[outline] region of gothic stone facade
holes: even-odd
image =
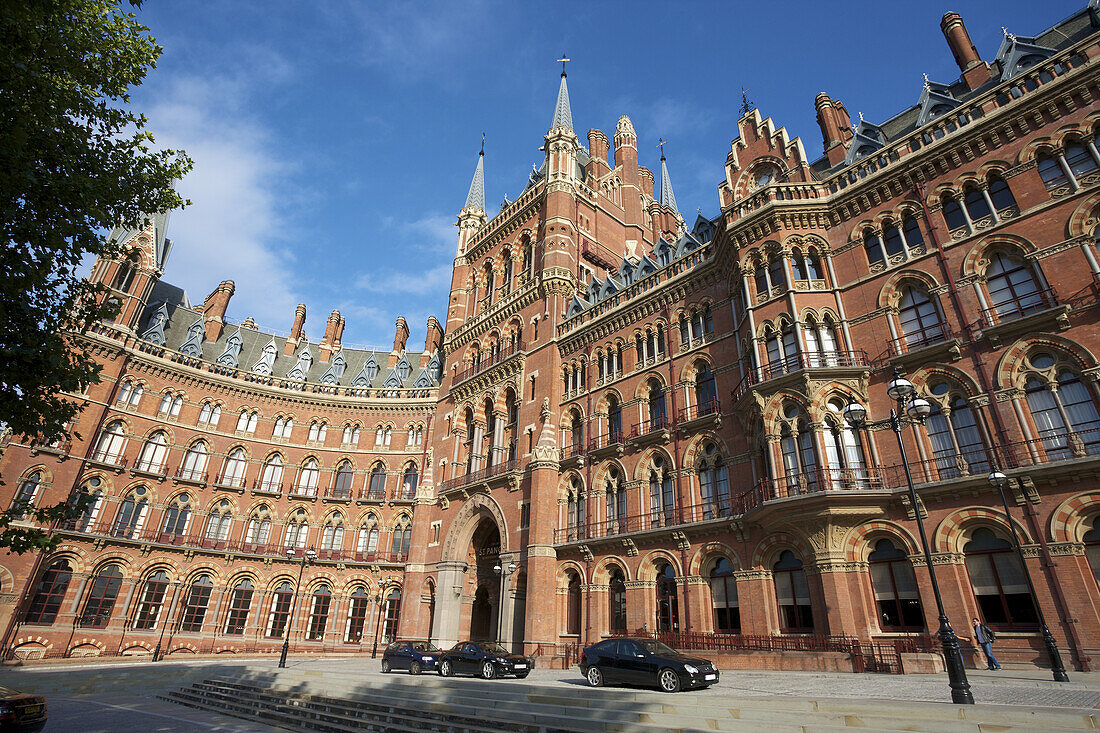
[[[542,160],[518,198],[487,216],[482,158],[458,220],[458,244],[445,324],[429,319],[423,352],[408,352],[403,318],[390,353],[342,348],[343,317],[334,312],[316,349],[305,342],[303,305],[287,338],[224,321],[233,283],[222,282],[199,308],[161,279],[169,247],[163,216],[124,236],[136,245],[130,261],[97,263],[92,277],[113,286],[121,314],[85,337],[104,370],[67,442],[51,446],[9,435],[0,464],[7,502],[83,501],[84,516],[55,530],[64,538],[54,554],[2,560],[4,648],[18,657],[275,651],[288,631],[298,652],[362,651],[398,634],[448,645],[465,638],[496,638],[541,656],[627,630],[660,632],[681,643],[689,632],[786,638],[811,635],[885,641],[935,632],[939,622],[915,524],[922,517],[948,616],[967,643],[972,616],[999,630],[1001,661],[1045,665],[1036,622],[1037,603],[1072,666],[1089,670],[1100,633],[1100,423],[1097,230],[1100,207],[1099,16],[1096,2],[1034,38],[1006,35],[994,61],[980,59],[958,14],[945,14],[941,27],[962,75],[948,84],[926,80],[916,104],[880,124],[851,121],[843,104],[823,93],[814,100],[825,150],[811,161],[802,142],[750,107],[740,118],[718,189],[720,215],[688,225],[679,213],[663,155],[656,176],[639,163],[637,133],[624,115],[612,136],[590,129],[585,148],[574,131],[564,73]],[[857,401],[876,422],[894,406],[885,389],[897,367],[931,405],[930,418],[901,432],[919,499],[911,504],[895,433],[886,426],[854,431],[842,413]],[[1008,475],[1009,518],[986,477],[996,464]],[[294,594],[301,556],[309,546],[318,552]],[[1035,597],[1013,549],[1013,527],[1020,538]]]

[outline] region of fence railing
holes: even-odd
[[[440,484],[440,491],[446,491],[490,479],[517,469],[518,463],[514,458],[479,470],[446,480]]]
[[[993,306],[982,310],[980,318],[971,326],[983,329],[1018,320],[1033,314],[1056,307],[1059,303],[1052,289],[1044,289],[1002,300]]]
[[[805,369],[869,367],[868,359],[865,350],[799,353],[755,369],[750,370],[733,391],[733,398],[735,402],[739,400],[747,393],[748,389],[758,384]]]
[[[524,342],[518,342],[514,345],[510,344],[501,348],[496,354],[491,353],[483,355],[480,361],[457,373],[451,384],[456,385],[504,361],[514,355],[524,350]]]
[[[679,409],[678,418],[678,423],[683,423],[703,417],[720,413],[721,407],[718,399],[714,398],[695,405],[690,405]]]

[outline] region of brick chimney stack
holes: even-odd
[[[443,331],[437,319],[433,316],[429,316],[426,325],[426,334],[423,353],[422,353],[419,366],[423,367],[427,366],[432,354],[439,349],[442,342]]]
[[[302,338],[306,316],[306,306],[303,304],[298,304],[290,334],[284,346],[284,355],[291,356],[296,352],[298,345]]]
[[[639,166],[639,173],[641,180],[641,185],[643,192],[651,198],[654,197],[654,173],[644,166]]]
[[[941,29],[956,62],[962,73],[962,77],[969,89],[973,90],[981,86],[990,80],[990,71],[988,65],[981,58],[972,42],[961,16],[956,12],[948,12],[941,19]]]
[[[220,283],[215,290],[208,295],[204,302],[202,309],[207,341],[216,341],[220,336],[223,330],[225,322],[224,318],[231,298],[235,291],[235,283],[231,280],[227,280]]]
[[[588,167],[588,175],[598,178],[607,174],[611,170],[608,158],[609,146],[609,141],[605,133],[597,129],[590,129],[588,133],[590,160]]]
[[[388,367],[395,367],[401,355],[406,349],[406,343],[410,332],[403,316],[399,316],[396,321],[395,338],[392,351],[388,360]]]
[[[835,165],[845,158],[850,143],[854,136],[851,127],[850,116],[842,103],[829,97],[827,93],[821,92],[815,97],[815,108],[817,112],[817,121],[822,132],[824,150],[831,165]]]
[[[341,322],[342,318],[339,310],[334,310],[330,315],[327,321],[324,335],[319,346],[319,357],[320,361],[328,361],[333,353],[339,349],[340,336],[342,332]]]

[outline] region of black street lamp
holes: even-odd
[[[172,594],[169,607],[168,612],[162,625],[161,632],[152,659],[153,663],[162,659],[161,654],[162,644],[165,630],[171,619],[177,592],[181,584],[178,580],[172,583]]]
[[[376,617],[374,641],[372,651],[372,659],[376,658],[378,645],[382,622],[383,606],[389,581],[387,580],[385,584],[379,588],[378,593],[375,599],[376,603]]]
[[[284,641],[282,648],[278,665],[279,668],[285,668],[287,657],[289,650],[289,638],[290,628],[294,621],[297,596],[299,592],[302,576],[306,565],[316,560],[317,554],[312,546],[306,550],[301,559],[299,573],[295,589],[289,616],[284,631]],[[289,559],[293,560],[296,553],[294,547],[290,547],[286,549],[286,554]]]
[[[890,419],[877,422],[867,422],[867,409],[853,399],[844,410],[845,419],[855,428],[890,427],[895,434],[906,478],[910,500],[918,528],[926,565],[928,570],[938,611],[939,627],[938,634],[942,647],[951,690],[952,702],[956,704],[974,704],[974,700],[966,674],[957,637],[951,627],[944,607],[936,575],[901,432],[902,424],[922,424],[931,412],[931,404],[916,395],[916,387],[902,376],[895,366],[893,378],[887,387],[887,393],[896,403],[896,407],[891,408]]]
[[[1008,482],[1007,476],[998,469],[997,465],[993,463],[988,479],[989,483],[996,488],[999,492],[1007,522],[1011,530],[1014,542],[1038,619],[1042,638],[1046,647],[1051,666],[1054,681],[1063,682],[1068,682],[1069,678],[1062,661],[1054,638],[1047,625],[1037,597],[1030,573],[1025,560],[1017,529],[1012,521],[1006,496],[1004,489]]]
[[[497,640],[498,644],[502,644],[503,640],[503,617],[504,601],[507,577],[515,572],[518,566],[514,562],[510,562],[506,569],[498,562],[493,569],[496,574],[501,577],[500,590],[500,596],[498,606],[498,627]]]

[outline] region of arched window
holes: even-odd
[[[287,521],[284,534],[284,540],[283,544],[284,548],[292,548],[299,549],[305,547],[309,532],[308,519],[306,512],[302,509],[298,509]]]
[[[739,634],[741,631],[736,580],[733,575],[733,568],[727,559],[723,557],[715,561],[710,571],[710,586],[712,597],[712,604],[714,615],[714,630],[718,633]]]
[[[792,325],[784,320],[782,324],[782,330],[778,331],[769,327],[765,333],[765,344],[768,357],[768,365],[763,375],[763,379],[770,379],[787,373],[799,367],[798,357],[799,353],[796,336]]]
[[[504,251],[502,261],[502,273],[501,290],[503,294],[508,294],[511,290],[513,274],[513,265],[510,251]]]
[[[381,500],[385,498],[385,493],[386,471],[384,465],[380,463],[376,463],[372,468],[370,472],[367,498],[373,500]]]
[[[1067,146],[1065,152],[1065,156],[1066,162],[1074,176],[1079,180],[1084,175],[1094,170],[1098,167],[1097,162],[1086,147],[1079,143],[1074,143]]]
[[[697,410],[697,416],[704,416],[718,412],[718,402],[716,385],[714,375],[707,363],[701,361],[696,364],[695,387],[695,395]]]
[[[281,493],[282,489],[282,481],[284,468],[283,459],[278,453],[270,455],[262,467],[259,488],[262,491],[270,493]]]
[[[709,519],[717,517],[728,516],[730,509],[730,495],[727,469],[716,445],[710,441],[703,445],[696,468],[700,486],[700,497],[704,505],[704,518]]]
[[[189,447],[185,453],[180,468],[179,477],[186,480],[203,480],[208,462],[208,451],[206,443],[202,440],[198,440]]]
[[[322,533],[320,547],[321,551],[338,552],[343,549],[344,527],[344,523],[339,515],[332,515],[322,529]]]
[[[1026,399],[1031,416],[1039,432],[1043,447],[1049,460],[1065,460],[1072,457],[1100,452],[1100,414],[1088,390],[1073,371],[1065,369],[1058,373],[1056,387],[1036,377],[1028,378],[1025,388]],[[1052,368],[1056,362],[1050,354],[1040,353],[1029,358],[1032,366],[1041,369]]]
[[[836,329],[831,319],[827,317],[819,319],[810,315],[803,330],[806,348],[806,365],[810,367],[830,367],[839,365]]]
[[[613,633],[625,633],[627,629],[626,610],[626,595],[625,578],[622,570],[616,567],[611,570],[609,576],[609,630]]]
[[[385,621],[383,631],[383,641],[388,644],[397,638],[401,600],[401,590],[398,588],[393,588],[387,595],[385,600],[384,611]]]
[[[485,296],[485,305],[488,306],[493,303],[495,292],[495,274],[491,261],[484,266]]]
[[[79,626],[89,628],[105,628],[109,621],[122,583],[122,573],[117,565],[111,564],[102,568],[95,576],[91,584],[78,622]]]
[[[967,570],[982,620],[988,625],[1008,629],[1014,628],[1030,630],[1037,628],[1038,620],[1023,568],[1012,545],[987,528],[982,527],[975,530],[963,548]]]
[[[904,352],[930,344],[942,341],[946,338],[946,332],[936,304],[930,298],[925,289],[912,286],[904,286],[901,291],[898,316]]]
[[[915,217],[909,213],[905,213],[902,219],[902,229],[906,243],[910,249],[924,244],[923,235]]]
[[[74,498],[79,507],[79,514],[73,521],[71,526],[78,532],[88,532],[92,531],[103,505],[103,491],[98,488],[102,482],[98,477],[91,477],[84,485]]]
[[[361,560],[372,559],[377,551],[379,536],[378,519],[372,514],[359,529],[356,546],[357,559]]]
[[[174,498],[165,511],[161,542],[172,542],[176,537],[185,538],[192,510],[190,497],[186,494],[181,494]]]
[[[364,586],[359,586],[351,593],[344,641],[350,643],[357,643],[362,640],[369,612],[370,597]]]
[[[574,476],[570,478],[570,486],[568,490],[567,507],[567,519],[568,535],[571,540],[579,539],[586,520],[585,499],[582,483],[578,477]]]
[[[67,561],[61,560],[50,565],[43,575],[29,604],[25,617],[25,623],[46,625],[54,623],[64,600],[73,571]]]
[[[1044,154],[1038,157],[1037,169],[1045,187],[1049,190],[1062,185],[1068,184],[1069,181],[1062,167],[1056,159]]]
[[[990,215],[991,211],[980,189],[969,185],[964,191],[964,202],[971,220],[976,221]]]
[[[886,256],[890,257],[903,254],[905,250],[901,232],[892,221],[887,220],[884,224],[883,230],[884,234]]]
[[[208,517],[206,527],[203,536],[203,546],[218,549],[224,548],[229,536],[232,524],[231,506],[228,500],[223,499],[212,509]]]
[[[24,519],[32,512],[42,484],[43,471],[35,471],[21,481],[21,483],[11,505],[14,517],[20,519]]]
[[[407,557],[411,543],[411,526],[407,515],[401,515],[394,526],[391,541],[391,553],[396,561],[402,561]]]
[[[201,575],[192,582],[187,591],[184,602],[180,625],[180,631],[187,633],[196,633],[201,631],[204,622],[213,588],[213,584],[209,576]]]
[[[321,584],[312,594],[306,638],[310,640],[323,640],[327,624],[332,597],[329,586]]]
[[[411,499],[415,498],[418,484],[418,470],[415,464],[410,463],[406,468],[402,477],[402,481],[401,498],[407,499]]]
[[[150,435],[143,446],[135,469],[151,473],[158,473],[162,472],[167,452],[167,436],[162,430]]]
[[[786,420],[781,428],[780,448],[783,466],[783,483],[789,496],[818,490],[818,463],[811,424],[804,410],[792,402],[783,406]]]
[[[988,472],[990,468],[974,412],[966,400],[946,382],[938,382],[930,386],[932,410],[925,423],[926,431],[933,450],[933,456],[940,479],[954,478],[963,475],[980,475]]]
[[[830,488],[836,489],[866,487],[869,479],[863,448],[858,434],[843,416],[845,405],[842,400],[835,399],[828,402],[828,408],[832,414],[828,429],[823,435],[828,466]]]
[[[254,588],[250,580],[245,579],[240,581],[234,588],[231,595],[224,633],[228,635],[242,635],[245,630],[250,609]]]
[[[143,527],[148,509],[147,492],[146,488],[138,485],[120,504],[111,533],[117,537],[123,537],[133,539],[137,537]]]
[[[878,612],[879,628],[883,631],[921,631],[924,627],[924,619],[913,567],[906,554],[897,548],[890,539],[880,539],[868,557],[872,588]]]
[[[664,390],[656,380],[651,380],[648,385],[647,390],[647,402],[649,411],[650,427],[651,430],[667,427],[666,407]]]
[[[679,632],[677,581],[675,571],[671,564],[662,562],[657,568],[656,598],[657,602],[657,632]]]
[[[125,259],[120,261],[116,273],[114,280],[114,289],[124,292],[128,292],[133,282],[137,271],[140,266],[140,256],[135,252],[131,252],[129,256]]]
[[[582,604],[581,581],[578,575],[573,572],[568,572],[567,578],[566,615],[565,634],[570,635],[580,635],[582,619]]]
[[[259,551],[269,542],[272,523],[267,505],[259,505],[252,513],[247,524],[245,534],[245,551]]]
[[[117,403],[124,407],[138,407],[143,393],[143,385],[139,384],[136,385],[129,380],[124,380],[120,387],[117,399]]]
[[[141,630],[152,630],[156,629],[165,598],[169,580],[167,575],[162,569],[146,579],[139,604],[136,618],[134,622],[134,628]]]
[[[610,443],[622,442],[622,410],[620,402],[615,394],[609,393],[607,399],[607,408],[609,439]]]
[[[351,463],[345,460],[338,465],[335,473],[333,487],[333,496],[337,498],[349,498],[351,494],[353,475],[353,469]]]
[[[267,631],[266,635],[270,638],[283,638],[290,615],[291,605],[293,601],[294,590],[289,582],[285,581],[276,588],[273,594]]]
[[[988,186],[988,192],[994,208],[996,211],[1001,212],[1016,205],[1016,202],[1012,193],[1006,182],[1000,177],[992,173],[987,180]]]
[[[675,499],[671,470],[666,464],[666,459],[660,455],[654,455],[649,472],[649,486],[650,518],[652,526],[657,527],[670,525],[674,523]]]
[[[1088,563],[1092,571],[1094,579],[1100,587],[1100,514],[1091,520],[1090,527],[1084,534],[1082,538],[1085,545],[1085,552]]]
[[[120,419],[110,423],[101,434],[93,456],[93,460],[116,465],[121,465],[121,455],[126,443],[125,425]]]
[[[296,489],[296,493],[303,496],[316,496],[317,489],[319,478],[319,465],[316,459],[312,458],[308,458],[302,465],[300,470]]]
[[[863,238],[864,247],[869,265],[886,261],[886,253],[880,236],[872,230],[868,229],[864,231]]]
[[[570,429],[570,449],[569,456],[579,456],[583,451],[583,424],[579,413],[575,411],[571,412]]]
[[[774,288],[787,285],[785,269],[783,259],[779,253],[774,252],[769,255],[768,262],[768,275],[770,282],[772,288]]]
[[[968,225],[966,215],[956,199],[951,195],[943,195],[941,201],[944,218],[948,229],[953,231]]]
[[[780,632],[785,633],[813,633],[815,628],[807,580],[802,561],[789,550],[784,550],[773,567],[773,574],[780,620]]]
[[[219,483],[226,486],[241,488],[245,486],[246,473],[247,469],[247,460],[245,452],[243,448],[237,447],[230,452],[226,458],[221,477]]]
[[[1032,270],[1022,258],[997,251],[991,258],[991,262],[986,272],[986,284],[992,307],[1000,321],[1010,321],[1046,307],[1046,303],[1041,292]]]
[[[617,534],[627,531],[627,500],[625,484],[622,476],[617,467],[613,465],[608,468],[608,473],[606,481],[606,516],[608,527],[607,534]]]

